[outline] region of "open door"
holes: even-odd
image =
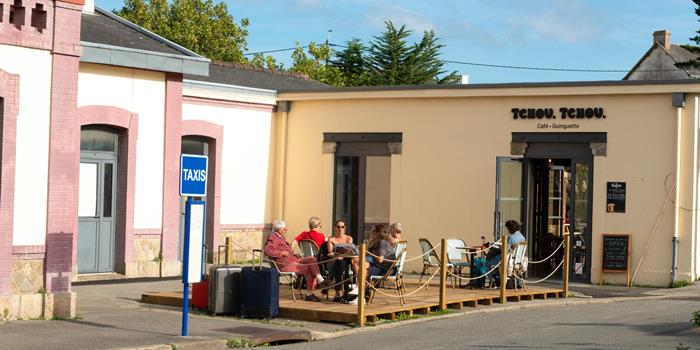
[[[523,197],[523,186],[524,162],[522,158],[501,157],[497,157],[495,201],[494,224],[494,240],[499,240],[502,234],[506,231],[505,226],[505,222],[509,220],[516,220],[520,223],[524,223],[522,219],[524,198]]]

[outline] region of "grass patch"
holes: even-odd
[[[692,315],[691,322],[696,328],[700,328],[700,311],[694,311]]]
[[[62,317],[54,315],[50,320],[55,321],[63,321],[66,320]]]
[[[447,309],[443,310],[430,311],[429,316],[438,316],[450,314],[455,312],[455,310]]]
[[[692,284],[691,281],[685,280],[677,280],[679,281],[672,282],[669,287],[672,288],[678,288],[690,286]]]
[[[236,337],[238,338],[233,338],[228,340],[227,343],[227,347],[230,348],[250,348],[255,347],[255,344],[249,339],[245,337]]]
[[[290,321],[291,320],[287,320],[281,321],[282,320],[262,319],[251,319],[248,321],[265,324],[272,325],[279,325],[284,326],[295,327],[304,328],[305,326],[304,324]]]

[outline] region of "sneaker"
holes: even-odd
[[[304,299],[305,301],[320,302],[321,300],[314,294],[308,294]]]

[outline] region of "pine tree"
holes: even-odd
[[[366,49],[360,39],[354,38],[354,39],[347,41],[343,50],[335,53],[335,59],[331,61],[332,65],[339,69],[343,78],[344,84],[347,86],[360,86],[367,85],[367,63],[365,59],[365,53]]]
[[[696,31],[697,35],[688,39],[692,40],[697,45],[680,45],[685,49],[696,54],[700,54],[700,30]],[[676,63],[675,66],[679,68],[687,69],[692,68],[700,68],[700,60],[697,59],[689,61]],[[696,16],[700,17],[700,0],[693,0],[696,6],[695,12]],[[700,19],[697,21],[700,22]]]

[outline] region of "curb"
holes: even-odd
[[[178,350],[214,350],[227,349],[227,339],[208,339],[206,340],[200,340],[188,342],[181,342],[148,346],[118,348],[117,350],[173,350],[174,348]]]
[[[559,307],[573,305],[606,304],[620,302],[624,302],[650,300],[657,300],[669,298],[672,296],[646,296],[642,297],[624,297],[602,298],[598,299],[588,298],[584,300],[561,299],[556,301],[531,304],[511,305],[506,305],[499,307],[483,309],[478,309],[453,313],[434,317],[428,317],[388,323],[371,326],[360,327],[348,330],[333,332],[328,332],[312,331],[311,341],[327,340],[345,336],[395,328],[403,326],[435,321],[477,314],[483,314],[497,312],[501,312],[554,306]]]

